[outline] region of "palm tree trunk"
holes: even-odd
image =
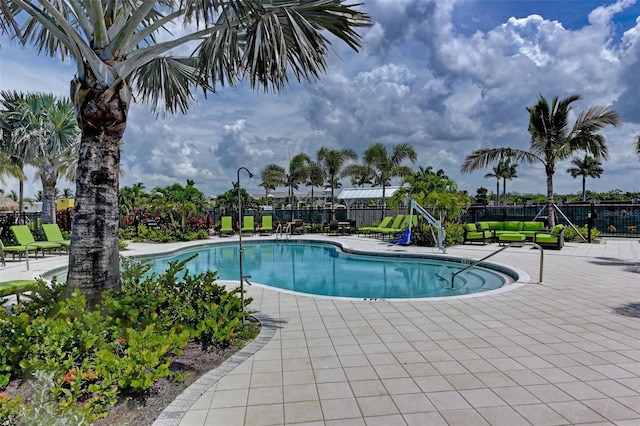
[[[584,174],[582,177],[582,201],[586,201],[586,177]]]
[[[18,224],[23,224],[25,223],[24,218],[24,178],[22,177],[20,178],[19,179],[19,195],[18,220]]]
[[[49,177],[43,175],[41,177],[41,181],[43,189],[41,220],[41,224],[51,224],[56,222],[55,217],[55,195],[56,179]]]
[[[384,217],[386,209],[386,187],[384,183],[382,185],[382,209],[381,222],[384,218]]]
[[[506,184],[506,178],[503,178],[503,205],[506,206],[507,206],[507,201]]]
[[[67,283],[67,295],[78,289],[85,295],[90,306],[94,306],[100,299],[101,292],[105,290],[120,290],[121,286],[119,266],[118,239],[118,196],[121,143],[125,128],[131,97],[124,82],[119,82],[108,88],[102,87],[87,68],[85,81],[73,80],[71,92],[82,134],[77,170],[75,207],[74,211]]]
[[[551,228],[555,226],[555,214],[554,205],[553,182],[553,170],[546,166],[547,178],[547,195],[548,199],[547,203],[548,225]]]
[[[500,203],[500,179],[501,178],[497,177],[496,190],[496,205],[497,207]]]

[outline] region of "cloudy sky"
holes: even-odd
[[[617,109],[624,125],[604,131],[611,155],[601,179],[588,179],[587,188],[602,192],[613,189],[640,192],[640,159],[633,154],[633,136],[640,132],[640,6],[636,0],[603,1],[589,0],[514,0],[365,0],[361,9],[370,14],[375,25],[361,31],[365,47],[357,54],[337,42],[329,59],[329,72],[316,82],[290,85],[282,94],[259,94],[242,85],[196,101],[188,114],[156,118],[145,105],[134,105],[130,111],[122,160],[124,174],[121,185],[143,182],[147,189],[192,179],[206,195],[217,195],[232,187],[238,167],[247,167],[258,176],[250,180],[244,175],[241,182],[252,193],[261,194],[259,174],[264,166],[274,162],[286,168],[291,157],[303,151],[314,157],[319,147],[352,148],[360,155],[373,142],[382,142],[390,149],[397,143],[410,143],[418,151],[418,166],[441,168],[473,195],[480,185],[495,191],[495,180],[483,178],[490,169],[462,176],[459,171],[463,158],[476,148],[508,146],[526,149],[529,145],[527,106],[534,106],[540,93],[548,99],[580,93],[584,99],[573,104],[576,113],[598,104]],[[32,49],[17,48],[1,38],[0,85],[1,90],[45,91],[67,96],[75,68],[56,59],[38,57]],[[544,169],[540,166],[519,165],[517,178],[508,183],[508,190],[523,193],[545,193]],[[582,183],[565,172],[570,163],[558,165],[554,181],[556,194],[579,193]],[[27,196],[39,189],[39,182],[27,183]],[[5,178],[5,190],[16,189],[18,184]],[[73,183],[59,186],[74,188]]]

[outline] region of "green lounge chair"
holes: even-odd
[[[44,251],[47,250],[51,251],[56,249],[60,254],[62,245],[59,243],[38,241],[38,242],[35,241],[31,232],[28,226],[24,225],[15,225],[10,228],[15,238],[19,245],[24,246],[30,248],[32,247],[42,252],[44,257]]]
[[[268,215],[269,216],[262,216],[261,221],[261,225],[259,230],[261,235],[266,235],[266,233],[268,233],[272,234],[273,232],[273,227],[272,216]]]
[[[0,301],[4,296],[15,295],[16,297],[16,301],[20,304],[20,294],[27,291],[34,289],[38,282],[37,280],[14,280],[8,281],[0,282]]]
[[[232,235],[234,232],[232,220],[232,216],[222,216],[221,219],[220,236],[225,235]]]
[[[243,225],[240,232],[245,233],[255,233],[254,218],[253,216],[244,216],[243,219]]]
[[[64,239],[61,232],[60,227],[56,224],[43,224],[42,227],[46,238],[48,242],[53,242],[58,243],[62,245],[62,247],[68,248],[70,245],[70,240]]]
[[[382,230],[383,236],[389,236],[389,240],[396,235],[401,234],[409,227],[409,221],[412,220],[413,222],[413,226],[417,225],[417,216],[413,216],[413,219],[411,219],[411,215],[406,215],[403,219],[399,226],[395,228],[392,226],[387,229]]]
[[[366,226],[358,228],[358,232],[360,235],[360,233],[364,234],[368,236],[372,231],[373,230],[377,228],[384,228],[389,227],[394,219],[394,217],[392,216],[385,216],[378,226]]]
[[[27,255],[28,254],[27,250],[32,251],[37,255],[37,250],[34,246],[29,247],[20,245],[9,246],[5,246],[0,239],[0,262],[2,266],[6,266],[5,259],[5,253],[11,253],[14,259],[16,254],[18,255],[20,260],[21,260],[23,254]]]
[[[549,231],[540,231],[535,233],[533,238],[533,242],[536,243],[542,247],[545,248],[560,250],[564,245],[564,238],[565,226],[561,224],[558,224]]]
[[[372,228],[371,232],[375,234],[380,234],[384,237],[388,231],[393,230],[390,235],[403,231],[401,229],[397,231],[400,227],[404,219],[405,215],[403,214],[399,214],[395,216],[393,222],[389,226],[385,227],[381,226]]]

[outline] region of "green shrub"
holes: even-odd
[[[187,271],[179,278],[186,262],[172,262],[166,272],[152,275],[147,264],[124,260],[122,292],[105,292],[101,303],[93,311],[87,308],[86,299],[76,291],[68,300],[63,298],[65,286],[54,282],[50,288],[43,284],[34,291],[33,300],[24,302],[8,313],[0,310],[0,392],[13,378],[26,377],[30,374],[50,376],[52,383],[47,389],[52,397],[38,407],[34,404],[22,415],[39,420],[44,413],[61,422],[48,424],[79,424],[81,417],[90,422],[106,414],[106,408],[125,395],[141,394],[160,378],[181,379],[169,372],[170,359],[184,349],[191,338],[197,340],[205,349],[214,346],[225,346],[237,342],[239,338],[256,336],[255,323],[242,324],[239,289],[229,291],[215,283],[215,271],[190,277]],[[0,424],[12,424],[18,403],[0,393]],[[69,412],[73,423],[63,423]]]
[[[565,227],[564,239],[567,241],[579,240],[582,241],[582,240],[576,231],[570,226]],[[592,227],[591,232],[591,241],[596,240],[600,238],[600,232],[596,228]],[[588,225],[585,225],[577,228],[584,237],[587,238],[589,234],[588,229]]]
[[[429,225],[425,224],[421,224],[412,229],[413,234],[412,237],[412,241],[419,246],[424,246],[433,247],[437,246],[436,240],[434,240],[434,235],[436,239],[438,230]],[[447,247],[463,243],[463,237],[464,233],[462,225],[458,223],[449,222],[445,222],[443,227],[445,232],[445,237],[444,244]]]

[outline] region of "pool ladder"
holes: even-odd
[[[275,230],[276,240],[285,239],[289,239],[291,234],[291,224],[287,224],[283,231],[283,227],[281,223],[279,223]]]
[[[525,245],[529,245],[533,246],[539,250],[540,252],[539,279],[538,283],[543,283],[543,267],[544,253],[542,247],[535,243],[529,242],[513,242],[486,256],[481,259],[475,261],[469,264],[470,259],[463,259],[463,263],[468,265],[466,267],[454,273],[451,277],[451,288],[454,289],[454,280],[457,275],[477,265],[487,259],[513,246],[516,247],[521,247]]]

